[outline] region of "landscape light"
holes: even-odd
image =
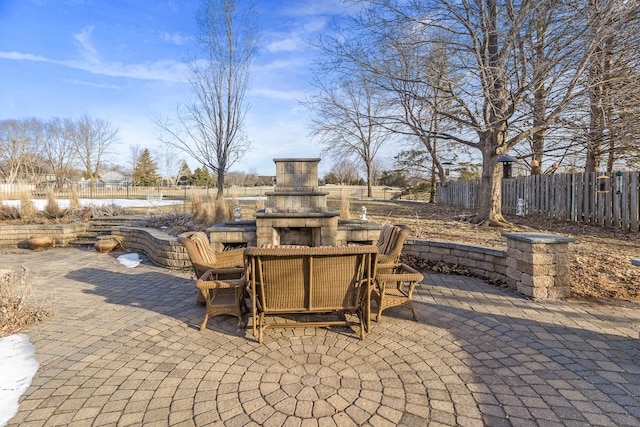
[[[502,156],[497,159],[498,164],[499,163],[503,163],[503,178],[511,178],[512,176],[512,165],[517,159],[513,157],[509,156]]]
[[[623,175],[624,175],[622,171],[616,171],[615,176],[616,194],[622,194],[623,179]]]
[[[607,187],[607,182],[609,179],[608,175],[603,174],[599,176],[597,176],[597,193],[606,193],[608,192]]]

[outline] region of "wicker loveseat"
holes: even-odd
[[[273,248],[245,248],[246,270],[246,278],[252,301],[253,331],[259,342],[263,341],[264,329],[280,327],[318,327],[336,325],[360,325],[360,338],[364,338],[370,327],[370,308],[371,288],[375,273],[378,251],[377,246],[368,246]],[[277,315],[283,317],[282,321],[266,323],[266,316]],[[297,315],[309,315],[317,314],[311,322],[304,316],[306,321],[301,321]],[[357,315],[358,321],[350,321],[348,316]],[[326,313],[327,320],[316,320],[324,316],[319,313]],[[338,318],[335,314],[346,315]]]

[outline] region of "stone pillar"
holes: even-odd
[[[524,294],[537,300],[555,300],[570,297],[570,266],[573,260],[574,253],[570,243],[574,243],[575,239],[566,237],[540,233],[503,233],[502,235],[507,238],[507,247],[506,274],[509,280],[509,286]]]

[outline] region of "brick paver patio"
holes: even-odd
[[[408,309],[389,309],[362,342],[349,328],[268,330],[264,344],[257,344],[249,329],[239,329],[233,317],[221,316],[212,319],[206,332],[198,330],[205,308],[194,305],[195,289],[188,273],[171,271],[145,263],[129,270],[115,261],[116,254],[98,254],[92,251],[68,248],[38,252],[2,250],[3,269],[27,266],[39,291],[57,315],[25,331],[34,345],[40,367],[9,425],[32,426],[54,425],[87,426],[111,425],[330,426],[421,426],[425,425],[468,426],[640,426],[640,304],[572,301],[538,303],[475,278],[427,273],[414,298],[420,322],[414,322]]]

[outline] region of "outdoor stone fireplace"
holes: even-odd
[[[318,169],[319,157],[310,159],[274,159],[276,166],[276,184],[273,192],[266,192],[267,200],[265,210],[255,212],[257,241],[258,246],[265,244],[282,245],[332,246],[337,244],[337,233],[339,212],[329,211],[326,202],[327,193],[319,191],[318,182]]]
[[[249,220],[228,221],[224,224],[219,224],[208,229],[214,251],[221,251],[227,248],[246,246],[277,245],[333,246],[351,243],[371,244],[378,240],[381,225],[363,220],[339,220],[340,213],[327,209],[327,193],[321,191],[318,182],[318,170],[319,158],[276,158],[276,183],[272,192],[264,193],[267,199],[265,209],[254,213],[255,221]]]

